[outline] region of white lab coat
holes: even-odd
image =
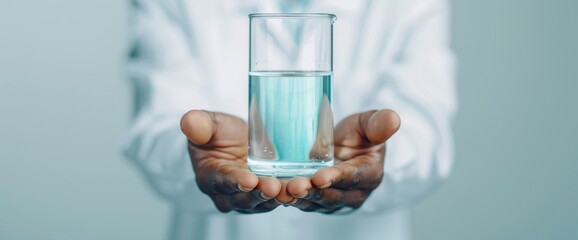
[[[132,30],[134,34],[128,65],[128,75],[134,87],[135,103],[134,119],[124,147],[127,156],[143,173],[151,186],[173,206],[173,216],[169,235],[171,239],[383,239],[396,240],[412,238],[411,217],[411,205],[429,194],[452,172],[453,148],[451,124],[456,107],[453,57],[448,45],[448,3],[444,0],[362,0],[356,1],[334,0],[305,1],[301,0],[229,0],[211,1],[189,0],[133,0]],[[198,189],[186,148],[187,142],[179,127],[180,117],[189,109],[205,109],[233,114],[247,119],[248,57],[248,14],[255,12],[324,12],[337,14],[337,20],[334,27],[334,110],[336,122],[350,114],[376,108],[391,108],[398,112],[402,120],[402,126],[398,133],[387,142],[385,176],[381,185],[373,192],[360,209],[349,215],[329,215],[302,212],[294,208],[281,206],[269,213],[246,215],[234,212],[225,214],[218,211],[210,199]]]

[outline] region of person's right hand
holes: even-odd
[[[181,129],[188,139],[189,145],[189,153],[196,176],[196,181],[200,189],[211,198],[218,209],[222,212],[237,211],[243,213],[257,213],[271,211],[280,205],[274,198],[280,193],[282,186],[278,179],[267,177],[258,177],[247,169],[247,143],[248,135],[247,124],[242,120],[236,117],[222,113],[195,110],[191,110],[184,115],[181,120]]]

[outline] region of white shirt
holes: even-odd
[[[174,207],[170,237],[178,239],[411,239],[411,205],[432,192],[451,172],[453,160],[453,148],[451,124],[456,107],[453,57],[448,45],[448,3],[444,0],[360,0],[356,1],[334,0],[305,1],[301,0],[222,0],[218,1],[182,0],[133,0],[133,26],[134,40],[128,64],[128,74],[134,87],[135,99],[134,120],[125,145],[125,153],[145,175],[150,185]],[[383,182],[368,198],[360,209],[349,215],[325,215],[317,213],[306,213],[294,208],[281,206],[269,213],[249,215],[219,212],[209,198],[198,189],[186,148],[187,142],[179,127],[180,117],[191,108],[225,112],[247,119],[248,55],[248,14],[256,12],[323,12],[337,14],[337,20],[334,26],[334,110],[336,122],[350,114],[371,109],[391,108],[398,112],[402,120],[402,125],[398,133],[388,141]]]

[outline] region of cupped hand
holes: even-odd
[[[199,188],[212,199],[217,208],[222,212],[236,211],[244,213],[256,213],[272,211],[280,204],[272,198],[277,196],[283,187],[278,179],[266,177],[258,177],[247,169],[247,124],[242,120],[236,117],[222,113],[194,110],[185,114],[181,120],[181,128],[189,141],[189,153]]]
[[[335,166],[321,169],[315,173],[312,178],[300,177],[292,179],[282,186],[282,190],[277,198],[293,199],[290,204],[304,211],[312,212],[332,213],[345,207],[359,208],[374,189],[378,187],[382,180],[385,151],[385,141],[391,137],[400,127],[400,118],[393,110],[381,110],[379,111],[370,111],[349,116],[338,124],[334,131],[335,149]]]

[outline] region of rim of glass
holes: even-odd
[[[250,19],[251,18],[336,18],[336,14],[324,13],[253,13],[248,15]]]

